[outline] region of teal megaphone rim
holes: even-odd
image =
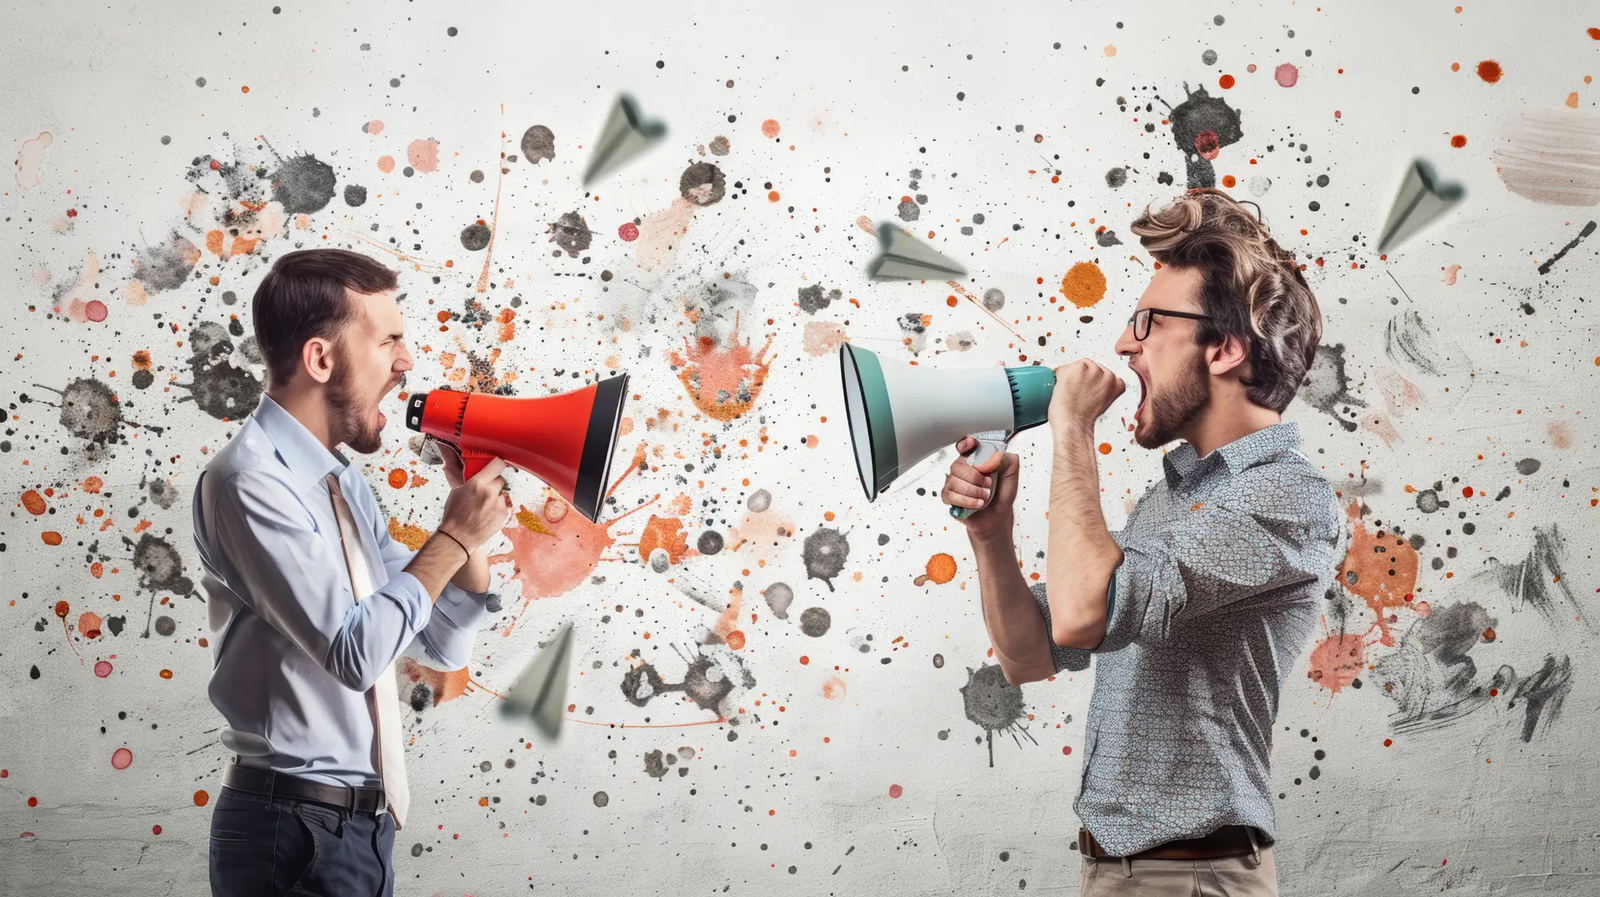
[[[851,438],[856,447],[858,474],[868,501],[873,501],[882,487],[892,481],[898,472],[898,455],[892,410],[881,365],[873,352],[844,343],[840,347],[841,377]],[[865,443],[870,459],[870,471],[860,464],[860,434],[855,432],[855,421],[858,416],[867,430]],[[858,400],[862,405],[858,415],[854,406]]]

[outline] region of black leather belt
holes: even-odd
[[[1272,845],[1273,841],[1247,826],[1225,826],[1198,838],[1173,840],[1127,856],[1127,860],[1146,859],[1201,860],[1255,855],[1260,847]],[[1098,859],[1125,859],[1122,857],[1108,854],[1087,829],[1079,828],[1077,850],[1085,856]]]
[[[246,767],[231,762],[224,771],[223,782],[227,787],[272,799],[283,799],[314,802],[350,812],[378,813],[386,808],[385,794],[381,788],[361,788],[326,784],[283,773]]]

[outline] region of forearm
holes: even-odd
[[[486,549],[481,546],[473,552],[450,580],[452,584],[466,591],[480,594],[488,591],[490,583],[489,568]]]
[[[1097,464],[1092,427],[1063,429],[1054,434],[1055,453],[1052,475],[1047,565],[1048,596],[1054,643],[1064,646],[1094,649],[1103,639],[1106,625],[1107,591],[1112,572],[1122,563],[1122,553],[1106,525],[1100,501]]]
[[[972,539],[980,587],[982,615],[995,654],[1008,681],[1015,685],[1047,678],[1055,673],[1045,620],[1019,568],[1014,543],[1009,534],[987,541]]]
[[[462,546],[449,536],[436,533],[429,538],[403,570],[413,575],[421,582],[431,599],[437,601],[446,584],[467,565],[468,557]],[[485,586],[487,582],[487,571],[485,566],[484,574]]]

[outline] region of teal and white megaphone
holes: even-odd
[[[848,424],[861,480],[869,502],[905,471],[943,447],[971,434],[979,443],[968,459],[974,466],[1005,450],[1014,434],[1045,422],[1056,378],[1052,369],[1042,366],[941,370],[881,360],[875,353],[846,343],[839,350]],[[951,506],[951,516],[966,518],[972,511]]]

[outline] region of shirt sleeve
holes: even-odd
[[[1134,536],[1118,534],[1125,559],[1113,575],[1105,637],[1095,651],[1116,651],[1136,641],[1165,644],[1185,627],[1261,595],[1331,574],[1338,540],[1338,525],[1330,488],[1320,477],[1250,478],[1247,471],[1244,480],[1229,489],[1229,497],[1197,504],[1180,512],[1165,525]]]
[[[415,638],[401,653],[440,670],[456,670],[468,665],[477,633],[491,615],[487,607],[489,592],[472,592],[447,581],[433,607],[433,614],[425,627],[418,631]],[[405,575],[404,570],[417,552],[393,538],[381,521],[381,515],[375,512],[370,516],[376,523],[374,536],[379,546],[384,566],[390,578]]]
[[[421,582],[409,574],[393,576],[373,593],[356,602],[345,559],[318,529],[309,510],[282,482],[254,470],[236,472],[217,489],[207,527],[231,571],[228,584],[244,603],[314,659],[344,687],[364,692],[430,619],[431,601]]]
[[[1091,652],[1086,649],[1058,645],[1054,641],[1052,634],[1051,612],[1048,601],[1046,583],[1037,583],[1030,586],[1030,590],[1044,617],[1046,637],[1050,648],[1052,659],[1056,673],[1064,671],[1080,671],[1089,667]],[[1114,572],[1111,589],[1114,589]],[[1111,612],[1108,604],[1108,619]]]

